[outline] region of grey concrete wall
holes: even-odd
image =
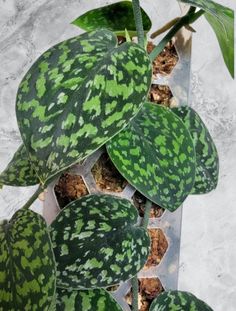
[[[235,189],[236,167],[235,163],[236,145],[236,86],[224,66],[214,34],[204,19],[194,25],[198,33],[194,34],[192,68],[192,104],[204,119],[214,138],[219,152],[221,168],[219,186],[215,191],[207,195],[189,197],[184,205],[182,233],[180,274],[179,285],[180,289],[191,291],[207,301],[216,311],[235,311],[236,299],[236,207],[236,193]],[[20,143],[20,137],[15,116],[15,97],[18,85],[25,72],[41,53],[54,44],[79,33],[78,28],[68,25],[74,18],[88,9],[109,1],[49,0],[0,0],[0,170],[3,169]],[[15,189],[6,186],[0,193],[0,218],[10,217],[15,210],[20,208],[35,188]],[[177,16],[179,11],[176,0],[160,1],[154,1],[146,0],[142,2],[155,21],[154,29],[167,19]],[[221,3],[236,8],[234,0],[222,0]],[[40,212],[40,202],[33,207]]]

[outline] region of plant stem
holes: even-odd
[[[34,201],[38,198],[39,194],[44,190],[42,186],[40,185],[36,191],[25,204],[22,208],[22,209],[26,209],[30,208],[30,207]]]
[[[132,300],[132,311],[138,311],[138,293],[139,291],[138,278],[136,274],[131,280],[132,290],[133,299]],[[140,225],[145,229],[147,229],[148,224],[149,220],[149,217],[152,205],[152,202],[147,199],[145,206],[145,210],[142,224]]]
[[[188,25],[196,21],[205,11],[203,10],[199,10],[199,11],[195,13],[195,8],[191,7],[190,8],[188,12],[188,13],[178,20],[176,23],[154,49],[151,53],[150,56],[151,61],[154,61],[157,56],[159,55],[166,45],[173,37],[183,26]]]
[[[190,6],[189,10],[188,10],[187,14],[191,14],[195,13],[196,9],[196,7]]]
[[[138,296],[139,288],[137,275],[136,275],[132,278],[131,282],[132,288],[132,311],[138,311]]]
[[[189,24],[194,23],[198,18],[202,16],[205,12],[203,9],[200,9],[200,10],[196,12],[196,13],[191,16]]]
[[[177,17],[173,19],[166,24],[162,27],[158,29],[158,30],[151,34],[150,38],[153,39],[160,35],[161,34],[165,32],[171,28],[173,26],[181,19],[181,17]]]
[[[137,32],[138,40],[139,45],[144,48],[144,32],[142,18],[141,10],[139,0],[132,0],[132,4],[133,8],[135,23]]]
[[[147,199],[145,206],[145,210],[143,219],[142,226],[143,228],[147,229],[149,220],[150,213],[152,205],[152,202]]]

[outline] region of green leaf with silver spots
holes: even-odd
[[[0,225],[0,310],[14,311],[25,310],[49,310],[55,293],[56,283],[56,276],[54,256],[50,239],[45,221],[41,216],[30,210],[23,209],[16,212],[10,221],[4,220]]]
[[[116,284],[131,278],[143,267],[147,259],[149,251],[149,237],[146,230],[137,226],[138,214],[136,209],[128,200],[113,196],[107,195],[90,195],[75,201],[66,206],[51,225],[51,235],[57,266],[57,287],[76,289],[104,287]]]
[[[149,57],[143,49],[136,44],[130,42],[117,46],[116,36],[108,30],[98,30],[62,42],[51,48],[40,57],[30,69],[20,84],[17,96],[16,113],[21,134],[32,164],[42,184],[46,184],[60,172],[77,162],[87,157],[126,126],[130,119],[134,117],[140,109],[149,89],[151,78],[151,65]]]
[[[39,184],[39,179],[36,174],[31,163],[30,163],[28,155],[25,146],[22,144],[15,153],[12,159],[9,163],[5,170],[0,174],[0,188],[2,186],[1,185],[16,186],[29,186]]]
[[[150,307],[150,311],[213,311],[213,309],[209,307],[206,303],[199,299],[191,293],[182,291],[167,291],[162,293],[155,299],[154,299]]]
[[[181,205],[193,187],[195,175],[195,154],[192,139],[189,132],[183,123],[170,109],[150,103],[145,103],[138,115],[131,121],[125,129],[108,142],[107,149],[110,158],[124,178],[140,192],[151,201],[168,210],[173,211]]]
[[[72,311],[109,311],[107,310],[114,311],[122,311],[122,310],[118,303],[114,299],[107,291],[103,289],[83,290],[69,290],[57,288],[57,299],[55,311],[66,311],[64,310]]]
[[[218,182],[219,168],[219,160],[217,150],[213,140],[208,130],[198,114],[191,107],[183,106],[185,107],[173,108],[173,111],[177,116],[181,118],[185,125],[188,130],[189,130],[194,144],[196,156],[196,173],[194,186],[191,192],[193,194],[201,194],[209,192],[216,188]]]
[[[234,77],[234,11],[227,7],[221,5],[213,1],[209,0],[180,0],[180,1],[202,9],[206,12],[204,15],[214,31],[218,40],[224,60],[227,67],[232,77]]]
[[[112,31],[116,32],[117,35],[125,35],[125,28],[132,35],[136,35],[136,29],[133,10],[132,3],[131,1],[122,1],[117,3],[111,4],[106,6],[91,10],[82,15],[71,23],[87,31],[95,30],[101,28],[106,28]],[[141,8],[143,23],[144,31],[147,32],[151,29],[152,24],[150,19],[144,10]]]

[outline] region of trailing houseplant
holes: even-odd
[[[226,64],[232,76],[234,75],[233,53],[233,11],[211,1],[189,0],[181,1],[192,5],[186,15],[171,21],[153,35],[168,31],[149,56],[145,50],[146,34],[151,29],[151,22],[147,15],[140,7],[139,0],[127,1],[89,12],[72,22],[88,31],[80,36],[64,41],[46,51],[33,65],[23,79],[19,87],[16,102],[16,114],[23,142],[6,169],[0,176],[0,185],[25,186],[39,184],[39,188],[29,201],[8,221],[3,221],[0,227],[1,250],[0,259],[0,310],[120,310],[119,306],[104,288],[132,278],[134,287],[137,282],[136,274],[143,266],[149,253],[149,238],[146,230],[151,201],[170,211],[177,209],[189,194],[196,194],[209,192],[216,187],[218,176],[218,158],[216,148],[208,131],[198,114],[191,107],[183,106],[170,109],[147,102],[147,95],[151,84],[152,62],[181,27],[188,27],[203,14],[216,33]],[[137,212],[130,201],[109,195],[96,194],[86,196],[67,205],[48,228],[42,217],[29,209],[36,198],[58,175],[76,163],[85,159],[105,144],[111,159],[121,174],[140,192],[148,199],[142,226],[137,225]],[[173,291],[164,293],[154,300],[150,310],[212,310],[207,305],[190,294]],[[124,35],[127,42],[117,45],[117,35]],[[130,38],[136,33],[139,43],[133,43]],[[134,298],[133,310],[137,310],[137,299]]]

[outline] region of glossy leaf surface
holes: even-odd
[[[224,60],[227,67],[232,77],[234,77],[234,11],[227,7],[221,5],[213,1],[209,0],[205,1],[206,0],[180,0],[180,1],[202,9],[206,12],[204,15],[214,31],[218,40]]]
[[[33,167],[29,160],[28,154],[27,154],[25,146],[22,144],[15,153],[12,159],[9,163],[5,170],[0,174],[0,188],[2,186],[1,185],[16,186],[29,186],[39,184],[39,180],[35,173],[33,169]]]
[[[191,192],[193,194],[197,194],[206,193],[216,188],[218,180],[219,170],[219,160],[217,150],[212,138],[208,130],[198,114],[191,108],[186,106],[184,107],[174,108],[173,112],[181,118],[187,128],[190,132],[194,144],[196,156],[196,173],[194,186]]]
[[[136,33],[136,29],[133,11],[132,5],[132,1],[122,1],[117,3],[112,4],[86,12],[86,13],[76,19],[71,23],[87,31],[95,30],[101,28],[106,28],[115,32],[120,35],[125,35],[125,29],[130,32],[134,34]],[[152,24],[150,19],[146,13],[143,9],[141,9],[144,29],[147,33],[151,28]]]
[[[122,310],[118,303],[114,299],[106,290],[102,289],[70,291],[69,290],[57,288],[57,298],[56,311],[66,311],[64,310],[73,311],[109,311],[107,310],[116,311],[122,311]]]
[[[117,47],[117,40],[115,35],[107,30],[94,31],[62,42],[51,48],[40,57],[30,69],[22,81],[18,91],[16,113],[21,134],[32,164],[42,184],[48,183],[50,179],[68,167],[86,157],[97,149],[123,128],[137,114],[147,94],[151,79],[151,67],[150,60],[145,51],[136,44],[130,42]]]
[[[154,299],[150,307],[150,311],[192,311],[190,310],[197,311],[213,311],[206,303],[199,299],[197,297],[190,293],[181,291],[167,291],[162,293],[155,299]]]
[[[145,103],[138,115],[132,120],[126,128],[112,139],[107,145],[107,150],[112,161],[123,176],[140,192],[146,197],[160,206],[171,211],[173,211],[181,205],[193,187],[195,175],[195,155],[193,143],[190,134],[183,123],[170,109],[150,103]]]
[[[142,228],[136,226],[138,214],[136,209],[128,200],[108,195],[90,195],[75,201],[66,206],[51,225],[51,234],[55,256],[57,263],[57,275],[58,279],[57,283],[58,287],[79,289],[77,288],[87,288],[106,287],[128,279],[137,273],[144,265],[149,252],[149,237],[146,231]]]
[[[3,221],[0,225],[0,310],[16,311],[23,310],[49,310],[55,291],[55,278],[56,274],[55,269],[55,262],[51,244],[47,229],[46,223],[41,216],[29,210],[19,210],[14,215],[10,221]]]

